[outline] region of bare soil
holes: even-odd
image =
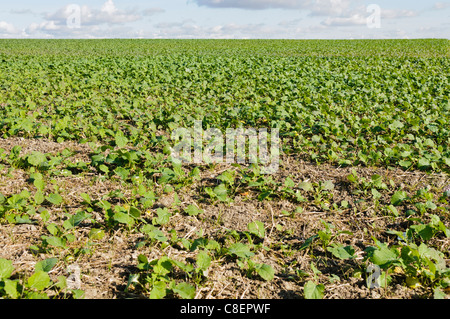
[[[175,229],[179,237],[196,238],[198,232],[203,232],[203,236],[220,241],[226,240],[225,235],[229,230],[245,231],[249,222],[258,220],[264,223],[266,232],[263,245],[272,249],[257,252],[255,260],[271,265],[275,270],[275,278],[269,282],[246,276],[234,261],[215,260],[208,271],[207,279],[197,290],[196,298],[249,298],[288,299],[303,298],[303,286],[312,274],[310,266],[312,261],[321,272],[317,279],[325,285],[325,298],[333,299],[388,298],[422,298],[431,296],[432,292],[424,288],[411,289],[401,284],[402,274],[398,274],[399,284],[392,284],[386,288],[368,289],[365,282],[366,274],[357,274],[358,265],[362,262],[364,249],[373,244],[372,236],[386,242],[392,242],[393,238],[383,231],[390,229],[401,229],[405,220],[384,214],[371,201],[360,201],[347,179],[352,169],[306,162],[294,156],[283,157],[279,172],[271,177],[276,181],[283,181],[289,175],[295,182],[306,181],[314,183],[331,180],[335,186],[330,195],[333,203],[348,201],[350,207],[337,210],[324,210],[311,199],[299,205],[283,198],[259,201],[252,192],[238,193],[231,204],[198,201],[198,193],[202,186],[212,182],[224,169],[237,169],[226,165],[218,166],[215,171],[202,169],[202,179],[177,193],[181,201],[180,210],[193,203],[197,203],[205,212],[197,216],[187,216],[181,213],[175,213],[163,230]],[[97,241],[90,254],[72,255],[70,249],[54,251],[60,261],[50,274],[52,278],[62,275],[68,276],[68,265],[77,264],[81,270],[81,289],[85,291],[85,297],[98,299],[129,298],[143,298],[148,297],[137,291],[124,292],[130,274],[136,272],[137,256],[143,253],[150,260],[165,255],[174,259],[185,260],[195,255],[170,245],[162,249],[146,245],[136,248],[136,244],[142,239],[142,234],[121,228],[107,233],[101,241]],[[12,260],[18,274],[31,274],[36,262],[50,256],[33,253],[29,247],[40,242],[46,230],[42,222],[34,225],[22,224],[0,224],[0,257]],[[50,207],[51,221],[58,223],[63,215],[73,213],[82,206],[79,194],[86,193],[96,200],[118,188],[130,199],[132,191],[119,181],[102,179],[95,174],[89,174],[53,177],[63,193],[64,204],[59,207]],[[406,191],[413,192],[427,186],[438,192],[450,182],[446,174],[429,174],[422,172],[406,172],[401,170],[364,167],[354,167],[359,176],[369,179],[374,174],[380,174],[385,181],[391,180]],[[323,228],[322,220],[334,225],[336,229],[350,231],[353,235],[341,235],[335,241],[354,246],[358,256],[355,260],[343,261],[327,258],[324,250],[318,246],[312,249],[298,250],[305,240]],[[19,138],[0,139],[0,148],[10,151],[14,145],[21,145],[23,154],[33,151],[48,153],[58,153],[67,148],[76,152],[72,159],[89,161],[90,147],[72,142],[58,143],[46,140],[31,140]],[[6,196],[18,193],[24,189],[34,190],[26,170],[4,167],[0,174],[0,193]],[[77,245],[87,242],[90,225],[85,225],[77,228]],[[160,194],[154,207],[171,206],[171,194]],[[444,239],[437,243],[442,251],[449,251],[450,241]],[[304,212],[286,216],[282,211],[293,212],[301,205]],[[448,213],[442,218],[448,227],[450,220]],[[380,202],[388,202],[389,198],[381,198]],[[103,217],[99,215],[95,219],[101,222]]]

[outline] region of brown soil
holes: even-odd
[[[360,278],[353,273],[361,261],[364,248],[373,244],[372,236],[384,241],[392,241],[392,237],[386,235],[383,230],[399,228],[403,220],[382,213],[371,202],[358,200],[346,178],[351,172],[351,168],[334,167],[330,165],[316,165],[291,156],[283,158],[279,172],[272,177],[276,181],[283,181],[289,175],[295,182],[304,181],[317,182],[331,180],[336,185],[330,195],[334,204],[346,200],[351,206],[332,213],[317,206],[311,198],[306,203],[296,204],[284,198],[260,201],[250,192],[238,193],[231,204],[198,201],[198,193],[202,186],[212,182],[223,171],[234,167],[218,166],[216,171],[202,170],[202,179],[178,193],[181,203],[169,224],[162,227],[166,231],[175,229],[179,237],[196,238],[201,230],[206,237],[221,241],[229,230],[245,231],[249,222],[258,220],[264,223],[266,231],[264,246],[272,248],[268,251],[260,250],[254,260],[271,265],[275,270],[275,279],[269,282],[246,276],[234,261],[215,260],[208,271],[207,280],[197,290],[196,298],[303,298],[303,285],[311,276],[298,276],[301,272],[312,274],[310,266],[312,261],[321,272],[317,279],[325,285],[325,298],[335,299],[344,298],[414,298],[429,297],[431,292],[424,289],[410,289],[401,284],[392,284],[386,288],[368,289],[365,283],[365,273]],[[60,261],[50,274],[52,278],[62,275],[68,276],[67,266],[75,263],[81,268],[81,289],[85,291],[85,298],[142,298],[146,296],[137,291],[124,292],[129,275],[136,272],[138,254],[144,254],[150,260],[165,255],[174,259],[185,260],[196,255],[169,245],[163,249],[146,245],[135,249],[136,243],[142,240],[142,234],[121,229],[109,233],[94,246],[91,254],[81,254],[74,258],[69,249],[55,251]],[[130,189],[118,181],[102,179],[94,173],[81,176],[54,177],[65,202],[59,207],[50,207],[51,221],[58,223],[63,215],[76,212],[81,206],[80,193],[88,193],[94,199],[98,199],[114,190],[119,189],[129,198],[133,196]],[[29,247],[40,242],[42,235],[47,234],[42,222],[34,225],[22,225],[0,224],[0,258],[12,259],[17,273],[31,273],[36,262],[50,256],[33,254]],[[359,176],[369,178],[374,174],[380,174],[386,182],[391,180],[398,186],[409,192],[428,186],[437,193],[450,182],[448,175],[364,167],[355,167]],[[303,250],[298,249],[306,239],[323,229],[322,220],[334,225],[336,229],[351,231],[353,235],[341,235],[336,240],[354,247],[359,257],[351,261],[342,261],[326,258],[325,253],[320,246]],[[89,161],[90,147],[72,142],[60,143],[44,140],[28,140],[20,138],[0,139],[0,147],[8,151],[15,145],[22,146],[22,155],[34,150],[46,153],[57,153],[67,148],[77,152],[72,159]],[[32,191],[34,186],[28,182],[28,173],[20,168],[9,171],[7,166],[0,173],[0,193],[6,196],[18,193],[24,189]],[[195,201],[205,212],[195,217],[183,215],[181,210]],[[77,243],[87,243],[90,224],[76,229]],[[159,197],[155,207],[171,206],[170,194]],[[443,252],[450,249],[450,240],[446,238],[437,243]],[[282,211],[293,212],[299,206],[303,207],[303,212],[287,217]],[[450,219],[448,212],[443,220],[448,228]],[[102,216],[95,215],[97,221],[102,222]],[[389,201],[389,198],[381,198],[380,202]]]

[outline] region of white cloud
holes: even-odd
[[[417,11],[409,10],[394,10],[384,9],[386,10],[381,10],[381,18],[390,19],[395,19],[409,17],[414,17],[418,15],[418,13]]]
[[[352,4],[351,0],[317,0],[311,1],[305,5],[305,9],[310,10],[312,16],[338,16],[343,15],[351,8]],[[353,1],[354,3],[358,1]]]
[[[436,2],[435,4],[434,2],[433,9],[438,10],[446,9],[450,7],[450,3],[448,2]]]
[[[80,23],[86,25],[94,25],[107,24],[111,25],[118,24],[122,24],[136,21],[141,19],[141,15],[133,10],[126,11],[117,9],[112,0],[108,0],[102,5],[101,9],[93,9],[85,5],[78,7]],[[78,13],[73,9],[78,9],[72,5],[67,5],[53,13],[48,13],[43,16],[48,21],[54,21],[56,24],[61,25],[65,24],[70,17]]]
[[[193,0],[200,6],[205,6],[215,8],[231,8],[252,9],[257,10],[274,8],[293,9],[297,9],[302,7],[305,2],[310,2],[310,0],[247,0]]]
[[[247,24],[243,24],[229,23],[211,26],[205,26],[197,24],[194,20],[189,19],[177,22],[166,22],[158,23],[153,26],[158,30],[151,33],[146,33],[146,36],[158,38],[203,38],[226,39],[267,38],[282,38],[286,30],[276,26],[269,26],[263,23]]]
[[[152,16],[158,13],[164,13],[165,11],[164,9],[155,7],[153,8],[149,8],[142,10],[142,15],[147,16]]]
[[[137,34],[131,27],[125,26],[129,23],[141,20],[146,16],[150,16],[159,13],[164,12],[164,10],[159,8],[149,8],[141,10],[135,9],[124,10],[117,8],[113,0],[106,0],[100,8],[95,8],[85,5],[80,6],[76,5],[66,5],[54,12],[46,13],[43,14],[44,21],[40,23],[33,23],[24,29],[26,35],[32,37],[59,37],[76,38],[113,37],[132,37]],[[77,20],[77,25],[72,22]]]
[[[360,14],[355,14],[349,17],[343,17],[327,18],[326,20],[322,21],[322,24],[326,26],[348,26],[363,25],[367,25],[367,17]]]
[[[231,8],[255,10],[274,9],[280,9],[301,10],[310,11],[312,15],[318,16],[333,15],[341,15],[353,5],[362,2],[359,0],[193,0],[200,6],[204,6],[212,8]]]
[[[7,22],[3,21],[0,21],[0,33],[5,33],[9,34],[17,32],[16,28],[11,24]]]

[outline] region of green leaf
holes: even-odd
[[[231,254],[235,255],[240,258],[248,258],[254,255],[255,254],[251,252],[249,247],[247,245],[240,243],[234,243],[228,248],[228,252]]]
[[[308,281],[305,285],[304,288],[304,295],[305,299],[323,299],[324,295],[324,292],[325,288],[323,284],[317,284],[312,281]]]
[[[181,298],[186,299],[192,299],[195,297],[196,289],[195,287],[185,282],[184,282],[177,284],[173,291],[179,295],[180,295]]]
[[[0,281],[9,278],[14,270],[13,263],[12,261],[6,259],[0,258]]]
[[[173,269],[172,262],[167,256],[163,256],[158,260],[156,265],[153,267],[153,271],[157,274],[161,276],[164,276],[170,273],[172,270]]]
[[[117,222],[131,226],[135,224],[134,218],[127,214],[122,212],[117,212],[113,215],[113,219]]]
[[[211,263],[211,258],[208,253],[204,251],[200,251],[197,255],[197,259],[196,261],[197,265],[200,270],[205,271],[207,270]]]
[[[122,132],[118,132],[115,137],[115,143],[117,147],[122,148],[128,143],[128,139],[124,136]]]
[[[46,156],[42,153],[37,151],[32,151],[27,157],[27,162],[31,165],[37,167],[46,161],[48,161],[47,160]]]
[[[399,160],[399,165],[404,168],[407,169],[412,165],[412,162],[407,160],[401,160],[400,162]]]
[[[228,199],[228,192],[226,186],[223,184],[218,185],[220,186],[215,187],[213,191],[214,193],[220,201],[227,201]]]
[[[262,222],[258,221],[256,221],[249,223],[248,226],[247,226],[250,233],[260,238],[264,238],[265,236],[265,230],[264,225]]]
[[[399,206],[403,201],[407,199],[407,195],[406,192],[402,191],[397,191],[391,198],[391,204],[395,206]]]
[[[327,250],[333,254],[336,257],[343,260],[348,259],[354,258],[355,256],[355,251],[353,247],[351,246],[345,246],[345,247],[341,244],[332,243],[332,247],[327,247]]]
[[[10,280],[8,279],[4,281],[4,289],[6,293],[9,297],[13,299],[17,299],[19,297],[18,286],[18,282],[15,280]]]
[[[263,280],[269,281],[273,279],[274,277],[275,272],[273,268],[269,265],[265,264],[261,264],[256,267],[256,271],[261,278],[265,279]]]
[[[50,278],[47,272],[43,271],[36,271],[33,275],[29,277],[27,281],[27,285],[30,289],[43,290],[49,286],[51,282]]]
[[[34,196],[34,200],[37,205],[39,205],[43,203],[45,199],[43,192],[41,190],[37,190]]]
[[[216,178],[228,184],[229,185],[233,185],[234,181],[234,177],[232,173],[228,171],[225,171],[220,175]]]
[[[444,299],[446,298],[446,294],[440,287],[436,287],[433,291],[433,298],[436,299]]]
[[[45,183],[43,179],[41,178],[39,179],[35,179],[33,182],[34,186],[38,189],[37,190],[42,192],[43,191],[45,187]]]
[[[46,197],[46,198],[49,202],[55,205],[58,205],[62,203],[63,198],[58,194],[53,194],[53,193]]]
[[[389,249],[387,245],[383,243],[378,243],[378,249],[373,250],[372,255],[370,258],[373,263],[381,267],[385,266],[397,260],[398,255],[397,254],[393,249]]]
[[[311,191],[315,190],[314,189],[311,183],[307,182],[301,182],[298,187],[303,190],[307,192]]]
[[[58,261],[58,259],[56,258],[49,258],[42,261],[37,262],[35,266],[35,270],[38,271],[43,271],[48,273],[56,264]]]
[[[170,218],[172,215],[168,208],[164,207],[165,208],[158,208],[157,211],[157,217],[153,218],[152,221],[152,222],[155,226],[156,224],[163,225],[167,224],[169,222]]]
[[[315,239],[319,238],[319,236],[318,235],[314,235],[312,236],[305,240],[305,241],[301,246],[299,249],[300,251],[307,248],[312,244]]]
[[[185,210],[186,213],[190,216],[195,216],[201,213],[203,213],[203,210],[198,208],[197,206],[190,204]]]
[[[80,299],[84,298],[85,292],[83,290],[77,289],[75,289],[71,291],[72,293],[73,298],[76,299]]]
[[[89,205],[93,204],[92,203],[92,201],[90,197],[87,193],[81,193],[80,196],[83,200],[83,202]]]
[[[288,188],[293,188],[295,185],[294,181],[289,177],[288,177],[285,179],[284,186]]]
[[[117,167],[114,171],[122,180],[126,180],[128,177],[130,173],[129,170],[122,167]]]
[[[166,283],[163,281],[158,281],[153,284],[152,289],[150,293],[150,299],[163,299],[166,295]]]
[[[320,188],[323,190],[330,191],[334,190],[335,186],[333,182],[330,180],[325,181],[320,183]]]
[[[414,225],[410,226],[410,229],[413,229],[422,239],[426,241],[430,240],[433,236],[434,232],[432,227],[429,225],[425,225],[421,224],[419,225]]]
[[[149,236],[149,238],[157,240],[161,242],[167,242],[168,240],[167,238],[162,231],[154,226],[155,225],[145,224],[147,225],[143,225],[140,230]]]
[[[400,129],[404,127],[404,124],[401,122],[397,120],[394,120],[389,126],[390,129],[393,130]]]
[[[62,238],[53,236],[49,236],[45,238],[45,240],[49,245],[62,248],[65,248],[65,240]]]
[[[100,240],[104,238],[105,234],[104,230],[95,228],[92,228],[89,233],[89,238],[92,240]]]
[[[426,168],[430,166],[430,161],[428,159],[424,158],[420,158],[418,162],[418,167],[421,168]]]

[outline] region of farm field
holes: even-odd
[[[450,298],[450,40],[419,40],[0,40],[0,298],[80,298],[293,299]],[[170,149],[177,143],[170,137],[178,128],[193,129],[195,121],[201,121],[203,130],[215,128],[224,133],[229,129],[246,128],[280,130],[279,169],[272,174],[261,174],[260,165],[249,163],[174,163]]]

